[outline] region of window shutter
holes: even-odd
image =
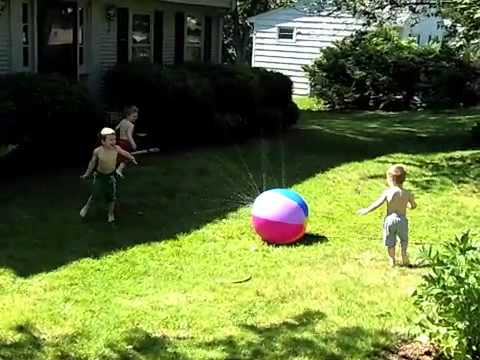
[[[129,12],[128,8],[117,8],[117,64],[127,64],[129,61]]]
[[[163,64],[163,39],[164,35],[163,31],[164,23],[163,16],[163,12],[159,11],[155,11],[154,16],[154,54],[154,63],[159,64]]]
[[[204,62],[206,63],[210,63],[212,59],[212,17],[206,15],[205,19],[205,23],[204,44]]]
[[[185,35],[185,17],[184,13],[179,12],[175,14],[175,56],[174,60],[176,65],[184,63],[184,57]]]

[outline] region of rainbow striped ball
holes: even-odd
[[[308,206],[304,199],[294,191],[287,189],[273,189],[264,192],[257,197],[253,205],[252,214],[252,224],[257,234],[261,236],[266,242],[278,244],[287,244],[292,243],[300,239],[305,233],[308,216]]]

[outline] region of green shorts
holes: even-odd
[[[95,198],[102,198],[109,203],[113,202],[117,200],[117,181],[114,172],[110,174],[104,174],[97,172],[94,175],[93,181],[92,196]]]

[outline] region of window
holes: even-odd
[[[32,36],[32,7],[30,1],[23,1],[21,11],[22,25],[22,58],[21,62],[23,68],[31,68],[32,64],[32,45],[33,41]]]
[[[203,25],[202,21],[199,17],[191,16],[190,15],[186,17],[186,30],[185,53],[185,61],[197,62],[201,62],[202,60],[203,40],[202,42],[203,30]]]
[[[293,40],[294,38],[294,28],[292,27],[279,27],[278,30],[278,39],[285,40]]]
[[[151,15],[145,14],[133,14],[132,17],[131,42],[131,62],[151,62],[152,58],[152,26]]]

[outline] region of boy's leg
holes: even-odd
[[[396,264],[395,251],[397,230],[396,227],[397,220],[395,217],[389,216],[385,218],[383,236],[384,240],[384,244],[387,248],[389,257],[390,264],[393,268]]]
[[[411,264],[410,263],[407,251],[408,249],[408,220],[407,218],[403,218],[399,225],[398,232],[400,240],[401,246],[402,261],[403,265],[407,266]]]
[[[111,223],[115,221],[114,208],[115,210],[115,202],[110,202],[108,208],[108,222]]]
[[[402,254],[402,261],[403,265],[407,266],[410,265],[409,257],[408,256],[407,249],[408,245],[406,244],[402,244],[401,250]]]
[[[395,250],[395,246],[389,246],[388,248],[388,252],[390,263],[390,264],[392,267],[396,266]]]
[[[92,183],[92,191],[90,196],[85,204],[80,211],[80,216],[83,218],[87,215],[96,193],[98,192],[98,189],[99,185],[96,178],[97,177],[96,173],[94,173]]]
[[[121,178],[124,178],[123,172],[126,166],[126,162],[124,161],[120,163],[116,170],[117,175]]]
[[[108,214],[107,221],[110,223],[115,221],[115,217],[114,212],[115,208],[115,204],[117,197],[117,184],[116,179],[114,174],[112,174],[108,176],[106,183],[105,193],[106,199],[108,203]]]

